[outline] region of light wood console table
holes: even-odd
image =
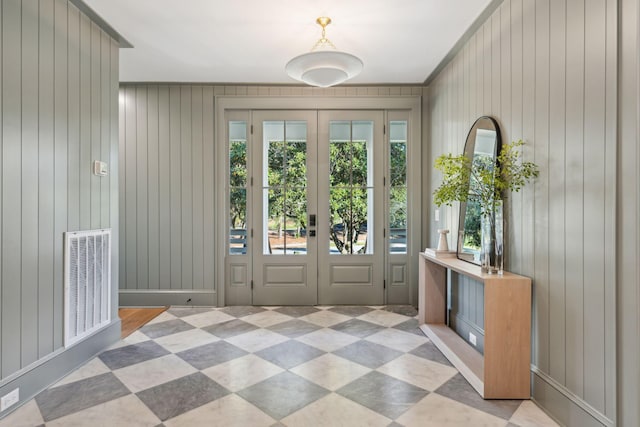
[[[433,257],[420,252],[419,261],[419,318],[420,328],[480,394],[485,399],[530,399],[531,282],[529,278],[506,272],[502,275],[482,273],[479,266],[451,257]],[[451,270],[484,283],[484,356],[476,350],[446,325],[447,295],[447,270]]]

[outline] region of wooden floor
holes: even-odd
[[[166,307],[152,308],[121,308],[118,310],[118,314],[121,320],[122,327],[121,338],[125,338],[160,314],[170,308],[167,306]]]

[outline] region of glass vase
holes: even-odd
[[[480,255],[482,271],[489,274],[503,274],[504,262],[504,228],[503,207],[501,204],[495,206],[493,215],[482,215],[481,222],[481,255]]]

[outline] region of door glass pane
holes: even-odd
[[[265,188],[263,191],[266,199],[267,211],[268,215],[265,219],[266,243],[265,253],[270,254],[283,254],[285,248],[284,243],[285,239],[284,234],[284,218],[283,211],[284,195],[280,188]]]
[[[390,137],[389,158],[390,172],[389,205],[389,251],[392,253],[407,253],[407,141],[407,121],[390,121]]]
[[[234,255],[243,255],[247,253],[247,225],[246,221],[247,203],[246,197],[247,193],[247,149],[246,130],[247,126],[245,121],[229,121],[228,125],[229,139],[229,182],[229,254]]]
[[[307,169],[306,122],[300,121],[268,121],[263,123],[263,144],[265,156],[265,164],[263,169],[264,225],[264,254],[305,254],[307,249],[306,232],[307,210]]]
[[[307,181],[306,146],[306,142],[286,142],[286,180],[289,186],[293,185],[304,188],[307,186]]]
[[[371,162],[373,142],[373,121],[331,121],[329,132],[330,145],[329,210],[330,226],[329,241],[329,254],[368,254],[373,253],[373,233],[368,233],[368,226],[373,224],[373,170]]]
[[[330,187],[346,187],[350,186],[351,180],[350,144],[348,142],[332,141],[330,143]]]

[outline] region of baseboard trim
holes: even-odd
[[[112,323],[80,342],[68,348],[62,348],[48,355],[26,368],[7,378],[0,386],[0,397],[19,387],[20,389],[20,399],[18,403],[0,414],[0,419],[13,412],[41,392],[100,353],[105,349],[120,339],[121,327],[120,319],[115,319]]]
[[[479,353],[484,354],[484,330],[464,316],[459,313],[451,313],[450,316],[451,323],[450,327],[464,340],[475,348]],[[476,336],[476,344],[472,345],[469,339],[469,332],[473,332]]]
[[[532,373],[532,399],[540,406],[561,425],[586,427],[590,426],[599,427],[614,427],[615,423],[610,419],[581,398],[572,392],[545,373],[538,369],[536,366],[532,365],[531,369]]]
[[[143,290],[119,289],[119,306],[124,307],[130,307],[134,306],[139,307],[176,305],[183,306],[193,305],[194,306],[217,306],[217,292],[214,290],[159,290],[155,289]]]

